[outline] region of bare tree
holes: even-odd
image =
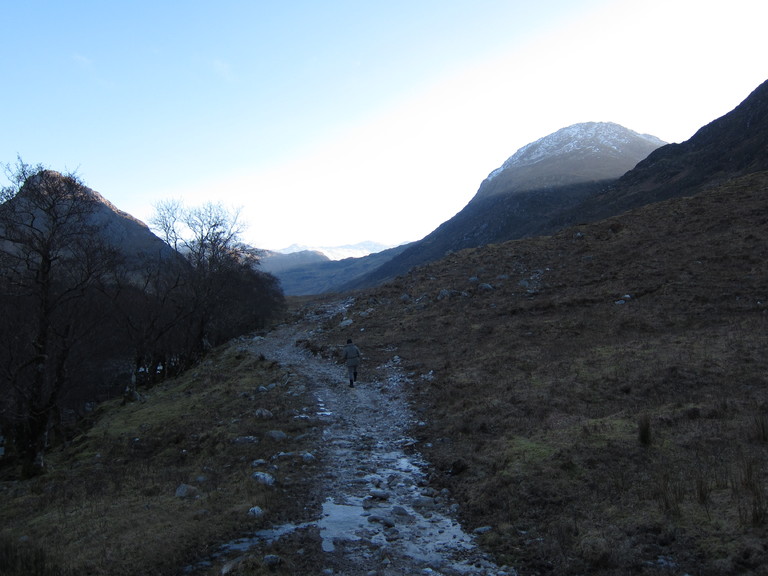
[[[208,203],[200,207],[187,209],[178,201],[167,201],[156,205],[156,213],[150,222],[169,244],[177,249],[190,263],[189,276],[185,283],[191,288],[194,317],[189,333],[195,336],[189,344],[190,357],[196,358],[209,347],[220,343],[227,339],[262,326],[270,318],[282,311],[284,304],[283,295],[275,278],[258,270],[259,251],[241,242],[241,235],[245,229],[238,210],[228,210],[219,203]]]
[[[94,297],[103,292],[99,286],[114,268],[115,252],[101,241],[90,219],[96,200],[75,174],[63,174],[23,163],[19,158],[16,167],[5,166],[11,184],[0,191],[0,250],[3,260],[1,283],[8,321],[2,328],[4,335],[0,359],[0,386],[3,396],[1,417],[5,428],[10,427],[10,436],[28,474],[42,471],[47,433],[56,415],[60,398],[70,380],[73,348],[89,333],[86,323],[94,320]]]

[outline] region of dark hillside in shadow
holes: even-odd
[[[469,527],[491,526],[483,541],[522,574],[631,573],[759,574],[768,561],[764,543],[768,518],[768,404],[768,173],[761,172],[728,182],[696,196],[673,199],[592,224],[565,229],[554,235],[468,250],[418,269],[380,288],[358,293],[346,328],[333,318],[324,332],[313,335],[313,346],[322,350],[353,333],[366,354],[368,369],[397,357],[416,383],[415,397],[426,425],[417,429],[421,446],[437,469],[435,479],[457,494]]]

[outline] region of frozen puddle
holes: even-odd
[[[355,505],[336,504],[330,499],[323,503],[322,516],[318,523],[322,544],[322,551],[332,553],[335,549],[335,543],[341,541],[356,541],[361,540],[357,533],[365,528],[367,521],[364,516],[364,510],[361,502]]]

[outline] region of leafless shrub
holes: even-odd
[[[681,505],[685,498],[685,484],[681,478],[673,478],[669,470],[663,469],[658,479],[657,490],[657,499],[662,510],[675,516],[679,516],[681,512]]]
[[[768,518],[768,502],[759,465],[754,458],[743,457],[740,461],[732,482],[732,489],[741,523],[745,524],[762,525]]]
[[[762,443],[768,442],[768,415],[761,412],[757,412],[752,416],[751,423],[751,437],[755,440]]]

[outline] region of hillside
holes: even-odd
[[[768,173],[761,172],[728,182],[699,195],[653,204],[611,219],[564,230],[554,235],[464,251],[414,271],[387,285],[358,294],[344,328],[336,317],[312,337],[314,348],[324,350],[353,332],[375,367],[396,357],[415,380],[414,399],[427,425],[417,431],[421,448],[435,467],[433,482],[457,495],[468,527],[492,525],[483,542],[522,574],[633,573],[760,574],[768,559],[764,544],[768,519],[768,409],[766,341],[768,274]]]
[[[674,197],[690,195],[702,189],[738,176],[768,169],[768,80],[759,86],[740,104],[732,111],[701,128],[687,141],[680,144],[671,144],[658,149],[615,183],[577,208],[576,213],[568,216],[571,220],[576,217],[583,221],[605,218],[642,205]]]
[[[567,128],[523,148],[484,181],[475,197],[460,213],[423,239],[372,273],[346,285],[346,289],[358,289],[372,286],[407,272],[410,267],[439,259],[452,251],[524,237],[553,233],[566,226],[608,218],[637,207],[675,197],[691,195],[707,187],[741,175],[768,169],[768,80],[732,111],[703,127],[686,142],[658,147],[659,140],[632,133],[613,124],[601,125],[602,130],[591,130],[587,124]],[[611,141],[623,152],[623,163],[636,154],[637,166],[626,172],[614,172],[612,177],[608,170],[623,170],[614,152]]]
[[[276,256],[270,254],[260,262],[263,270],[278,277],[285,295],[298,296],[338,292],[344,287],[357,281],[404,251],[408,245],[404,245],[388,249],[361,257],[332,260],[317,252],[306,251]]]
[[[565,222],[562,215],[577,211],[582,202],[599,193],[665,142],[652,136],[642,135],[613,123],[589,122],[566,127],[521,148],[483,181],[473,199],[459,212],[421,240],[413,243],[405,250],[372,272],[344,285],[343,289],[357,289],[372,286],[405,273],[412,267],[441,259],[450,252],[525,237],[551,233],[566,224],[581,221],[576,216]]]
[[[614,218],[539,237],[458,252],[385,285],[341,299],[314,300],[264,341],[235,341],[182,377],[150,390],[146,404],[102,405],[83,436],[50,454],[54,473],[25,482],[3,477],[5,525],[0,560],[13,553],[18,537],[47,548],[48,556],[98,574],[134,574],[151,565],[156,574],[173,574],[194,559],[205,559],[224,542],[269,526],[286,536],[253,545],[225,571],[243,575],[340,573],[406,574],[393,559],[408,549],[407,529],[415,511],[380,513],[400,492],[433,494],[416,500],[431,506],[449,494],[463,525],[504,568],[472,568],[486,574],[720,574],[761,574],[767,562],[768,482],[768,360],[765,355],[768,284],[768,173],[761,172],[722,184],[698,195],[647,206]],[[297,531],[300,521],[320,522],[323,498],[339,496],[337,481],[343,475],[354,490],[372,490],[361,535],[353,543],[357,568],[345,565],[345,555],[329,553],[312,527]],[[412,411],[410,436],[399,439],[396,449],[427,458],[430,473],[404,484],[399,475],[379,473],[377,458],[394,450],[379,428],[401,402]],[[364,351],[359,396],[342,392],[338,349],[351,335]],[[286,328],[295,340],[290,363],[270,343]],[[252,481],[264,465],[277,475],[276,490]],[[253,505],[269,512],[264,517],[248,517]],[[321,455],[317,461],[297,457],[305,453]],[[411,469],[402,461],[398,473]]]

